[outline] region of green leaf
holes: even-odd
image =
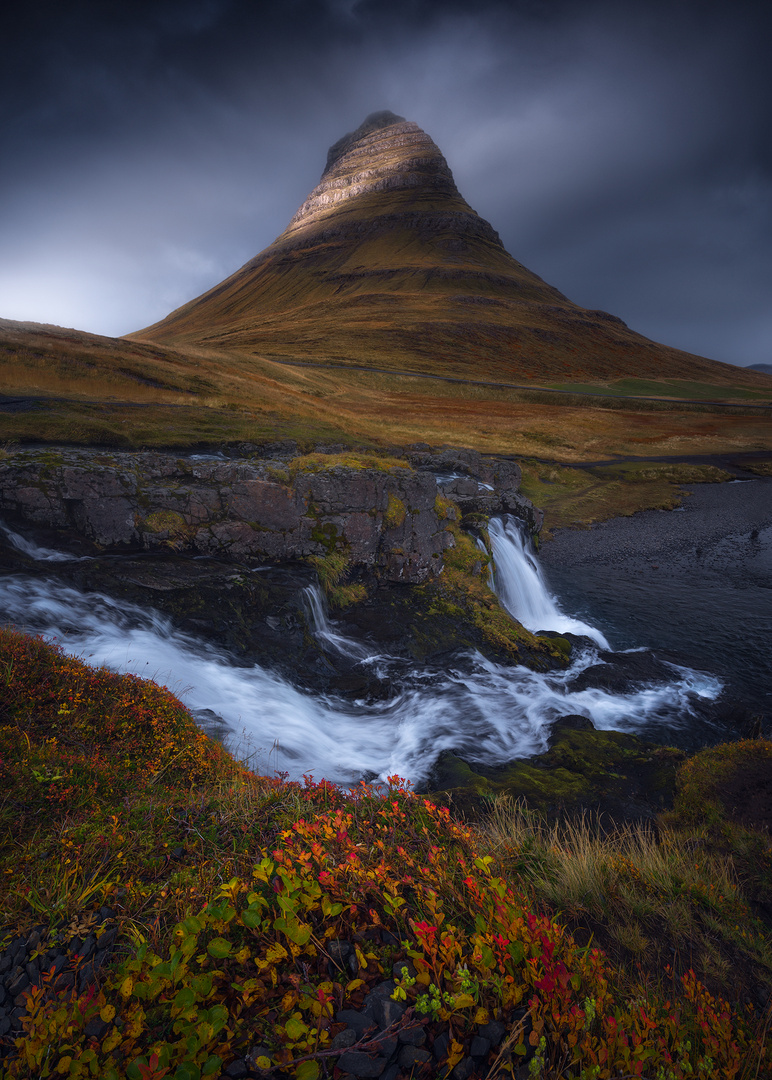
[[[287,1035],[291,1040],[296,1041],[303,1037],[309,1030],[306,1024],[302,1020],[292,1017],[285,1023],[285,1030]]]
[[[173,1002],[173,1008],[182,1010],[191,1007],[196,1002],[196,997],[192,989],[187,987],[181,989],[176,995]]]
[[[273,927],[286,935],[290,940],[299,945],[303,945],[310,939],[311,933],[311,928],[307,924],[301,923],[296,919],[287,919],[279,917],[273,921]]]
[[[207,1076],[219,1071],[222,1064],[222,1059],[216,1055],[211,1055],[204,1064],[201,1070],[202,1076]]]
[[[221,937],[216,937],[207,946],[207,950],[210,955],[217,959],[222,959],[228,956],[232,950],[232,945],[228,940]]]
[[[178,1065],[173,1076],[173,1080],[200,1080],[201,1076],[201,1071],[198,1066],[191,1062],[184,1062]]]
[[[222,1005],[215,1005],[209,1011],[208,1015],[209,1021],[213,1028],[213,1034],[218,1034],[226,1024],[228,1020],[228,1011],[226,1007]]]
[[[254,910],[246,909],[241,916],[243,924],[248,928],[259,928],[263,919],[259,910]]]
[[[320,1073],[319,1063],[316,1061],[306,1061],[299,1064],[295,1072],[296,1080],[318,1080]]]
[[[508,952],[510,956],[515,964],[520,964],[524,958],[525,952],[523,943],[519,941],[509,942],[508,948]]]

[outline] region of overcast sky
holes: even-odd
[[[233,272],[278,235],[321,175],[328,146],[374,111],[388,108],[417,122],[440,145],[465,199],[497,229],[511,254],[579,304],[610,311],[653,339],[733,364],[772,362],[772,85],[768,4],[616,0],[606,3],[391,0],[279,0],[272,6],[241,0],[28,0],[0,18],[3,59],[0,71],[0,316],[118,335],[146,326]]]

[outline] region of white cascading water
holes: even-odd
[[[346,658],[357,661],[363,661],[371,658],[371,654],[367,647],[334,631],[330,625],[325,597],[320,585],[311,585],[303,588],[303,596],[308,618],[312,629],[317,639]]]
[[[497,664],[477,654],[460,658],[444,672],[379,655],[331,630],[320,596],[305,598],[310,607],[318,601],[313,625],[324,642],[356,663],[376,661],[403,689],[388,701],[363,702],[301,691],[277,674],[259,666],[241,667],[225,652],[204,641],[176,630],[165,616],[95,593],[85,593],[54,580],[17,574],[0,577],[0,620],[57,641],[67,654],[79,656],[91,664],[146,677],[170,688],[212,732],[224,734],[230,748],[260,772],[287,772],[293,779],[309,773],[346,786],[364,777],[386,777],[395,773],[418,783],[426,779],[440,751],[452,750],[471,762],[493,765],[546,750],[550,724],[570,712],[588,716],[598,728],[632,731],[662,723],[670,728],[686,723],[695,697],[715,698],[722,688],[719,679],[673,665],[673,680],[665,685],[643,686],[622,695],[595,688],[572,692],[568,685],[579,672],[599,659],[592,648],[580,653],[567,670],[543,673],[523,667]],[[48,552],[28,542],[27,554],[49,562]]]
[[[90,556],[76,556],[40,546],[22,536],[0,521],[0,532],[10,545],[28,557],[36,561],[59,562],[88,560]]]
[[[552,631],[592,638],[603,650],[610,650],[610,645],[601,631],[587,623],[563,613],[547,588],[538,565],[532,543],[515,517],[493,518],[489,523],[489,534],[494,564],[493,587],[502,604],[512,616],[531,632]]]

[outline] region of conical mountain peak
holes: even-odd
[[[407,123],[405,118],[397,115],[387,109],[369,114],[363,122],[355,131],[343,136],[330,147],[323,176],[327,173],[332,166],[354,143],[377,130],[397,124]]]
[[[417,124],[387,111],[370,114],[358,129],[339,140],[328,151],[326,166],[319,183],[292,218],[288,231],[315,221],[352,200],[384,192],[411,191],[416,194],[422,192],[460,197],[447,162],[434,142]]]
[[[205,347],[291,362],[344,364],[515,382],[527,378],[614,378],[632,374],[691,378],[705,361],[656,344],[629,330],[618,317],[579,307],[517,261],[504,248],[496,231],[464,201],[438,145],[415,123],[386,110],[370,114],[358,128],[332,145],[321,178],[278,239],[225,281],[153,326],[129,336],[180,347]]]

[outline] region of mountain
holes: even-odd
[[[746,370],[761,372],[762,374],[772,375],[772,364],[766,363],[759,363],[755,364],[747,365]]]
[[[634,332],[612,314],[581,308],[514,259],[503,246],[497,232],[465,202],[439,149],[418,125],[390,112],[379,112],[332,146],[320,181],[276,241],[224,281],[155,324],[128,337],[183,349],[193,347],[232,351],[280,361],[359,365],[500,380],[612,379],[629,376],[737,381],[738,369],[657,344]]]

